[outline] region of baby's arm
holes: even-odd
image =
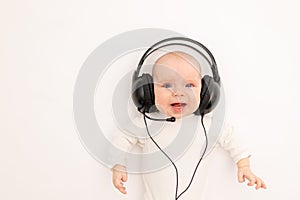
[[[236,133],[235,135],[232,125],[226,124],[224,128],[220,138],[219,139],[219,143],[224,149],[228,151],[233,159],[237,165],[238,171],[238,181],[242,183],[246,180],[245,179],[249,180],[248,186],[252,186],[256,184],[256,189],[262,188],[266,189],[266,184],[258,177],[254,174],[253,173],[250,168],[250,163],[249,159],[250,155],[246,148],[242,145],[240,143],[241,141],[237,139]]]
[[[130,152],[133,147],[133,146],[138,145],[142,147],[144,142],[137,137],[132,136],[134,135],[125,134],[122,129],[117,129],[116,132],[115,136],[113,138],[112,143],[121,151],[115,151],[117,152],[112,151],[110,154],[111,156],[110,158],[112,162],[112,166],[114,167],[111,168],[112,174],[112,180],[113,184],[121,193],[126,194],[127,194],[126,188],[124,184],[127,181],[128,177],[127,168],[126,170],[127,162],[127,153]],[[138,121],[138,118],[134,119]]]
[[[246,185],[251,186],[256,185],[255,189],[259,189],[262,188],[266,189],[267,188],[265,183],[263,182],[261,178],[258,177],[254,174],[252,172],[250,168],[250,164],[249,157],[248,157],[240,159],[237,163],[238,173],[238,180],[240,183],[245,182],[245,178],[246,179],[250,182]]]
[[[127,171],[125,166],[120,165],[116,164],[112,169],[112,181],[114,185],[121,193],[126,194],[127,194],[126,187],[124,186],[124,182],[126,182],[128,178]]]
[[[121,150],[119,154],[112,155],[114,162],[115,163],[111,169],[112,173],[112,180],[114,187],[124,194],[127,194],[126,188],[123,184],[127,181],[128,177],[127,171],[125,166],[126,164],[126,160],[127,152],[129,152],[132,147],[132,146],[136,144],[137,140],[136,138],[132,138],[121,133],[115,137],[113,141],[114,145],[118,146]]]

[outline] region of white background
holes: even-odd
[[[225,152],[216,155],[215,164],[206,187],[206,199],[242,199],[247,200],[258,199],[295,200],[300,198],[299,185],[300,171],[298,126],[300,121],[299,90],[300,49],[299,0],[254,0],[250,1],[230,0],[191,1],[159,0],[146,1],[136,0],[122,1],[34,0],[20,1],[14,0],[8,1],[0,0],[0,118],[0,199],[10,200],[67,199],[79,200],[120,199],[140,200],[142,193],[140,177],[133,175],[129,177],[127,198],[118,193],[112,186],[110,171],[92,158],[82,145],[76,131],[72,110],[72,98],[75,81],[81,66],[90,53],[101,43],[117,34],[137,28],[160,28],[173,30],[204,43],[213,53],[217,61],[226,92],[227,114],[238,130],[242,138],[247,141],[253,154],[251,159],[253,171],[264,179],[269,189],[256,191],[243,184],[237,184],[235,167]]]

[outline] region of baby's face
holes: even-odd
[[[192,57],[185,54],[179,55],[181,54],[169,53],[159,59],[156,63],[153,69],[154,92],[155,96],[155,104],[159,111],[164,113],[169,116],[172,116],[178,119],[191,114],[199,107],[200,99],[201,81],[200,66],[192,58]]]

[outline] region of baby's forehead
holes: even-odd
[[[194,69],[193,71],[197,72],[197,73],[201,74],[201,67],[198,61],[192,56],[184,52],[176,51],[172,52],[170,52],[162,56],[157,59],[153,66],[152,73],[154,75],[159,72],[163,70],[177,70],[182,71]]]

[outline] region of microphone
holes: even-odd
[[[146,115],[146,114],[142,112],[143,115],[147,118],[151,120],[158,121],[163,121],[174,122],[177,120],[175,119],[177,118],[173,117],[162,119],[160,119],[152,118]]]

